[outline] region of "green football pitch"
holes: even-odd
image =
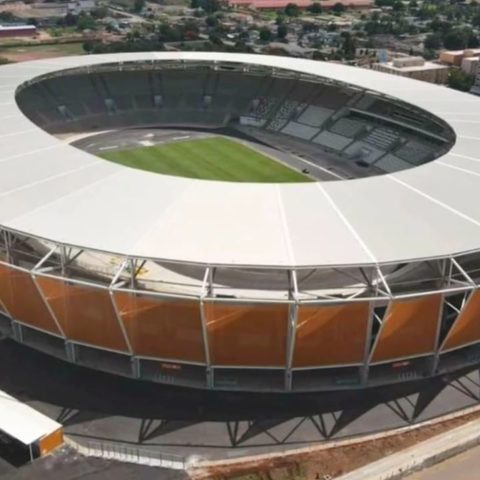
[[[236,141],[221,137],[210,137],[201,139],[187,140],[149,147],[127,150],[102,153],[102,158],[127,166],[135,168],[168,175],[180,176],[199,179],[203,179],[242,182],[308,182],[314,180],[309,177],[286,166]]]

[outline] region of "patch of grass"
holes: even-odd
[[[186,141],[180,141],[164,145],[128,150],[103,153],[101,157],[120,164],[131,167],[158,173],[200,179],[242,182],[282,183],[287,182],[308,182],[312,179],[238,142],[222,137],[213,137]]]

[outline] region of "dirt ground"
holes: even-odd
[[[356,469],[391,454],[407,448],[473,420],[480,418],[480,412],[473,412],[460,417],[406,432],[395,434],[385,438],[339,447],[301,453],[295,456],[240,463],[194,470],[191,474],[192,480],[325,480],[329,480]]]
[[[71,55],[80,55],[85,53],[81,42],[76,43],[55,44],[47,45],[24,46],[8,47],[3,47],[0,43],[0,57],[5,58],[12,62],[19,62],[59,57]]]
[[[26,4],[22,2],[14,2],[12,3],[7,3],[0,5],[0,12],[10,12],[21,18],[46,18],[54,16],[61,17],[66,13],[66,8],[64,4],[58,4],[53,2],[49,3],[45,2],[36,4]]]

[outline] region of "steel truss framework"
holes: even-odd
[[[13,326],[12,336],[22,342],[22,328],[27,327],[57,337],[65,342],[66,359],[80,363],[76,350],[81,346],[129,356],[131,363],[130,376],[141,379],[142,361],[168,362],[174,365],[196,366],[205,368],[205,388],[217,388],[214,377],[225,370],[278,371],[283,377],[282,391],[296,391],[293,382],[295,375],[303,371],[321,371],[334,377],[339,370],[356,369],[359,381],[355,388],[378,384],[370,378],[372,368],[385,366],[407,367],[416,361],[422,362],[421,377],[439,373],[443,356],[453,351],[458,352],[455,369],[472,363],[472,355],[462,358],[462,350],[480,342],[480,337],[451,349],[445,348],[445,335],[441,338],[440,330],[445,320],[445,312],[448,308],[457,318],[449,323],[450,330],[480,287],[480,252],[401,265],[401,271],[412,269],[414,278],[409,281],[396,282],[391,272],[399,266],[389,265],[352,266],[328,270],[343,271],[356,282],[354,287],[310,291],[302,290],[298,277],[302,269],[281,269],[288,277],[288,288],[276,298],[255,291],[253,295],[241,287],[236,294],[224,296],[215,281],[216,270],[226,268],[221,265],[203,265],[202,281],[195,292],[172,291],[171,287],[162,290],[160,277],[154,288],[138,279],[140,272],[152,259],[121,257],[116,261],[116,265],[108,275],[93,264],[91,272],[84,265],[79,267],[79,259],[90,253],[110,256],[109,252],[93,252],[66,245],[23,236],[3,228],[0,238],[0,266],[26,273],[30,276],[58,329],[59,334],[26,323],[9,312],[0,292],[0,310],[10,317]],[[215,363],[211,357],[211,348],[205,306],[209,302],[226,305],[247,305],[281,304],[288,305],[288,322],[286,342],[286,360],[283,366],[224,365]],[[144,356],[135,353],[116,300],[116,293],[162,299],[175,299],[198,300],[200,311],[205,362],[195,362],[181,359]],[[356,303],[368,304],[368,324],[364,346],[363,361],[356,363],[296,367],[293,362],[300,308],[305,307],[343,306]],[[118,324],[125,341],[126,352],[70,339],[38,284],[42,278],[64,281],[71,285],[108,291]],[[441,305],[437,312],[435,341],[432,350],[422,354],[400,356],[379,361],[373,355],[393,304],[400,302],[417,300],[440,295]],[[389,383],[418,377],[419,373],[411,370],[404,373],[395,369],[379,383]],[[438,272],[437,276],[416,278],[417,273],[424,274],[418,267],[419,263],[435,265],[431,272]],[[44,246],[41,254],[24,247],[32,240]]]

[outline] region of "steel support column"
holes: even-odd
[[[113,309],[120,329],[122,333],[123,337],[129,353],[132,356],[134,353],[120,312],[114,295],[114,288],[122,272],[127,266],[127,260],[124,260],[120,265],[112,279],[108,288],[108,290]]]
[[[437,320],[437,327],[434,346],[433,356],[430,374],[434,375],[438,367],[439,361],[440,336],[443,317],[444,306],[445,302],[446,295],[444,292],[441,296],[441,302],[439,310],[439,316]],[[445,283],[450,286],[452,274],[453,268],[453,261],[444,259],[442,267],[442,288]]]
[[[200,312],[204,350],[206,366],[206,383],[208,388],[214,388],[214,373],[211,362],[210,353],[207,320],[205,312],[204,298],[212,295],[213,291],[213,268],[207,267],[204,275],[201,295],[200,300]]]
[[[370,302],[369,306],[369,310],[367,326],[367,330],[365,336],[365,341],[363,359],[363,363],[360,369],[360,377],[361,383],[364,387],[368,384],[369,362],[370,354],[370,350],[372,338],[373,323],[375,319],[374,316],[375,306],[375,302]]]
[[[293,378],[292,369],[293,359],[295,347],[295,343],[298,315],[298,285],[296,271],[294,270],[289,272],[289,299],[293,301],[293,302],[289,304],[288,315],[288,323],[286,345],[286,362],[284,386],[286,391],[291,391]]]

